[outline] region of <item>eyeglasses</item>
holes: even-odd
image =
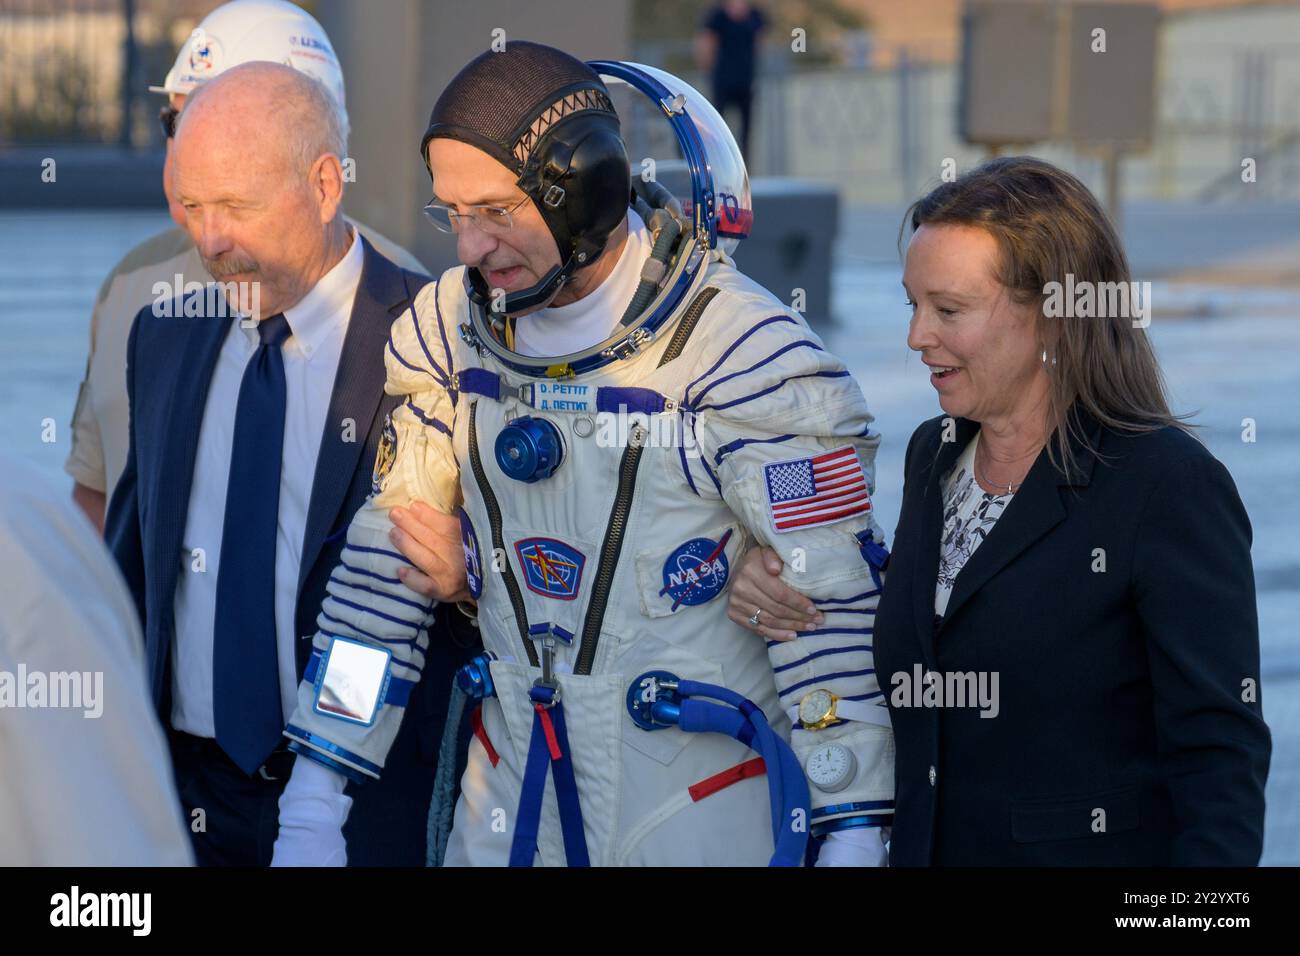
[[[475,226],[486,234],[493,235],[509,231],[512,227],[512,213],[525,203],[530,198],[526,196],[509,208],[490,205],[474,205],[467,207],[470,211],[466,213],[460,213],[453,207],[436,201],[431,201],[423,207],[423,213],[433,224],[439,230],[446,233],[458,233],[466,220],[472,222]]]
[[[181,111],[170,105],[166,105],[161,108],[159,114],[160,125],[165,139],[174,139],[177,120]]]

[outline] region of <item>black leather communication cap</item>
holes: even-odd
[[[592,265],[600,255],[609,236],[626,214],[630,196],[630,173],[618,117],[605,84],[589,65],[561,50],[528,41],[507,41],[503,50],[483,52],[459,72],[437,100],[421,145],[422,159],[428,167],[428,143],[437,137],[459,140],[490,155],[517,175],[517,185],[533,200],[557,244],[562,263],[533,288],[506,297],[507,312],[549,301],[575,270]],[[471,270],[472,295],[486,299],[487,290],[476,270]]]
[[[432,111],[420,151],[427,164],[427,145],[432,138],[443,137],[462,141],[487,153],[519,175],[532,151],[549,128],[561,120],[580,112],[593,110],[609,114],[617,126],[618,120],[606,87],[594,70],[582,61],[558,49],[528,41],[508,41],[502,51],[483,52],[460,71],[441,94]]]

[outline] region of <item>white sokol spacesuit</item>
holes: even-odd
[[[461,518],[467,569],[487,654],[475,681],[483,700],[444,862],[452,866],[531,862],[605,865],[759,865],[772,858],[779,826],[880,839],[893,810],[893,740],[873,666],[871,633],[886,553],[870,506],[877,435],[859,386],[801,318],[735,268],[726,250],[748,231],[749,187],[737,148],[714,110],[685,83],[651,68],[605,62],[592,67],[663,102],[681,137],[693,175],[692,213],[671,258],[640,267],[657,292],[651,304],[592,349],[539,361],[512,350],[514,323],[482,307],[464,266],[426,287],[394,326],[386,358],[389,393],[403,396],[376,466],[375,494],[354,518],[314,644],[321,661],[337,646],[377,646],[389,657],[376,711],[339,705],[320,664],[301,685],[298,710],[286,732],[296,749],[350,775],[378,775],[401,718],[403,694],[419,675],[430,614],[395,574],[405,559],[389,545],[389,508],[419,500]],[[777,820],[747,734],[695,733],[649,714],[657,690],[670,702],[677,680],[722,686],[757,705],[809,775],[807,819]],[[792,641],[768,643],[727,618],[725,589],[738,560],[755,543],[777,549],[789,583],[815,601],[826,623]],[[637,202],[658,241],[669,213]]]

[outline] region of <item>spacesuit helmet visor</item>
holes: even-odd
[[[655,67],[626,61],[592,61],[590,65],[601,75],[620,114],[633,176],[657,178],[679,199],[686,214],[695,221],[697,235],[706,240],[708,247],[731,255],[752,229],[753,210],[749,179],[743,155],[727,123],[704,95],[679,77]],[[642,93],[641,97],[625,95],[630,89]],[[672,143],[664,136],[671,131]]]

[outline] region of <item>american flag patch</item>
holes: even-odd
[[[854,448],[849,444],[819,455],[768,463],[764,467],[769,510],[774,530],[781,533],[832,523],[871,511],[871,502],[863,469]]]

